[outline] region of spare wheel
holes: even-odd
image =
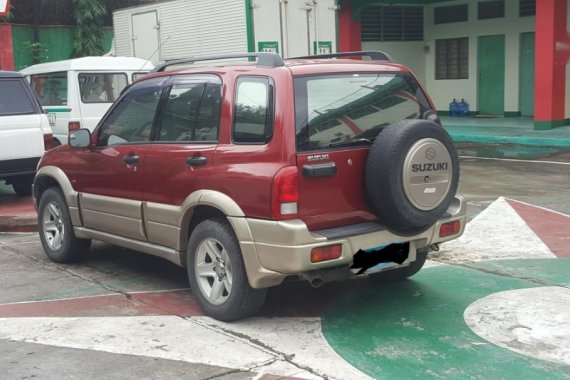
[[[365,170],[365,181],[369,200],[381,223],[393,232],[404,235],[414,234],[424,231],[444,215],[455,195],[457,189],[459,176],[459,160],[449,134],[438,124],[427,120],[403,120],[387,126],[379,133],[370,149]]]

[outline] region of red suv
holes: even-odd
[[[56,262],[71,262],[85,255],[93,238],[164,258],[187,268],[190,285],[207,315],[229,321],[254,314],[264,302],[267,288],[281,283],[288,276],[301,276],[317,286],[323,282],[373,273],[387,280],[403,279],[416,273],[425,262],[428,248],[461,235],[466,220],[463,198],[455,195],[459,176],[458,157],[449,136],[440,125],[436,112],[424,89],[408,68],[391,62],[382,52],[355,52],[284,60],[274,53],[256,53],[228,56],[213,56],[170,62],[127,88],[91,133],[85,129],[71,132],[68,144],[49,151],[40,162],[33,189],[38,210],[40,238],[47,255]],[[258,61],[168,71],[168,66],[241,57],[256,57]],[[372,60],[342,59],[368,55]]]

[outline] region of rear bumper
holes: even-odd
[[[410,252],[404,266],[415,260],[416,256],[416,250],[460,237],[464,230],[466,221],[465,212],[465,201],[458,195],[448,210],[446,217],[440,220],[424,232],[411,236],[399,236],[385,229],[377,231],[338,238],[330,238],[308,230],[307,226],[301,220],[281,221],[273,221],[245,218],[251,237],[251,241],[240,241],[243,250],[249,250],[250,256],[255,252],[256,260],[246,260],[246,266],[251,285],[255,287],[271,286],[279,283],[287,276],[300,274],[321,269],[352,265],[353,257],[360,249],[368,249],[394,243],[410,243]],[[315,247],[337,244],[342,245],[342,255],[338,259],[317,263],[311,263],[311,250]],[[461,229],[457,234],[443,238],[439,237],[440,225],[457,220],[461,221]],[[230,220],[235,227],[235,220]]]

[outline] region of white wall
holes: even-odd
[[[255,0],[253,4],[253,19],[255,35],[255,46],[257,51],[258,41],[277,41],[279,45],[279,52],[285,57],[292,57],[313,54],[313,44],[315,40],[332,42],[332,52],[336,52],[336,12],[334,8],[334,0],[316,0],[316,19],[314,2],[306,0],[289,0],[285,1],[273,0]],[[281,2],[282,16],[281,20],[283,31],[283,42],[282,44],[279,11]],[[311,4],[312,9],[309,13],[309,28],[307,28],[307,3]],[[308,47],[308,41],[310,41],[310,54]]]
[[[484,20],[477,20],[477,0],[468,0],[466,1],[447,1],[425,7],[424,20],[425,29],[424,33],[425,45],[429,47],[429,51],[425,56],[425,82],[428,90],[438,110],[448,110],[450,101],[454,98],[464,98],[470,105],[471,110],[477,110],[477,80],[478,76],[477,59],[477,45],[479,36],[504,34],[505,40],[505,112],[519,112],[519,56],[520,34],[524,32],[531,32],[535,30],[535,17],[519,17],[518,1],[505,0],[505,18]],[[464,80],[435,80],[435,40],[446,38],[460,38],[469,37],[469,78]],[[469,4],[469,20],[465,22],[434,25],[434,6],[465,4]]]
[[[425,45],[423,41],[412,41],[408,42],[362,42],[362,50],[379,50],[387,53],[397,62],[402,64],[410,68],[424,84],[426,80],[426,61],[424,47]]]

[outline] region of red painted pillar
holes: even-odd
[[[12,24],[0,24],[0,69],[5,70],[14,70],[14,58],[13,47]]]
[[[339,52],[358,51],[362,50],[361,33],[361,25],[360,21],[355,21],[352,16],[353,15],[351,1],[345,0],[340,3],[339,24]]]
[[[536,2],[536,47],[535,70],[535,129],[551,129],[555,127],[564,125],[565,115],[566,77],[566,66],[568,59],[567,51],[569,48],[568,44],[567,19],[567,0],[541,0]]]

